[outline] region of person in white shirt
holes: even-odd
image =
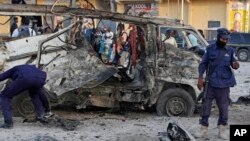
[[[113,41],[113,37],[114,35],[112,31],[111,32],[110,28],[106,27],[104,27],[104,31],[105,45],[106,43],[108,47],[109,46],[111,45]]]
[[[35,30],[31,29],[29,26],[29,18],[27,17],[22,17],[21,21],[21,25],[20,27],[15,29],[13,32],[12,37],[23,37],[36,36],[36,34]]]
[[[198,44],[197,37],[196,37],[191,33],[187,33],[188,35],[188,37],[192,45],[193,46],[197,46]]]
[[[102,35],[104,40],[104,52],[102,54],[102,58],[104,62],[108,62],[108,61],[110,57],[110,53],[112,49],[112,46],[111,46],[113,42],[113,38],[114,34],[113,33],[110,29],[109,27],[104,27],[102,33],[103,31]]]
[[[166,34],[166,38],[163,42],[166,48],[170,47],[174,47],[177,48],[177,44],[175,39],[176,38],[172,37],[173,30],[169,29],[167,29],[166,32],[165,36]]]

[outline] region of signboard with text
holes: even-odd
[[[128,12],[128,14],[133,15],[139,15],[141,13],[146,13],[147,16],[157,16],[159,15],[158,10],[159,12],[159,6],[158,2],[154,2],[152,3],[135,3],[125,4],[125,9],[129,8],[127,7],[131,7],[131,8]]]

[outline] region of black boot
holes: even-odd
[[[8,129],[12,129],[13,127],[13,123],[6,123],[6,122],[0,126],[0,128]]]

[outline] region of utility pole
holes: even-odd
[[[167,14],[168,18],[170,15],[169,11],[170,13],[169,7],[170,9],[170,4],[169,0],[168,0],[167,9]]]
[[[184,0],[182,0],[181,5],[181,21],[184,22]]]
[[[116,12],[115,3],[116,3],[115,0],[110,0],[111,12]]]
[[[76,0],[70,0],[70,7],[76,7]]]

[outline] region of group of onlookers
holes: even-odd
[[[18,24],[18,18],[16,17],[13,18],[13,23],[11,25],[10,32],[10,36],[13,37],[24,37],[35,36],[39,34],[53,33],[54,32],[58,31],[61,27],[62,23],[58,22],[60,23],[55,27],[54,31],[50,26],[37,27],[33,25],[35,23],[31,23],[31,18],[26,16],[21,16],[21,23],[19,27]]]
[[[36,35],[36,31],[33,29],[29,27],[29,24],[30,22],[28,17],[23,17],[25,16],[21,17],[21,24],[18,28],[18,18],[16,17],[14,17],[14,23],[11,25],[10,32],[11,37],[23,37],[34,36]]]

